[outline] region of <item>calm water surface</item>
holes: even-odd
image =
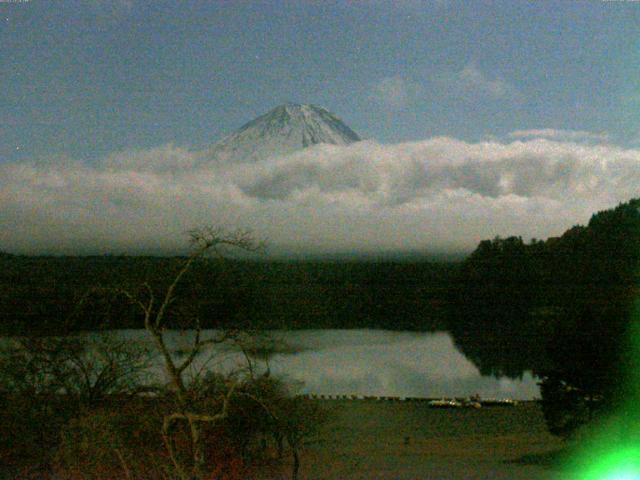
[[[277,331],[272,334],[278,344],[283,345],[281,352],[271,356],[267,363],[271,373],[300,383],[300,393],[431,397],[480,395],[484,397],[509,397],[519,399],[539,398],[537,379],[527,372],[520,380],[482,376],[476,367],[457,350],[448,333],[423,333],[360,329],[355,330],[323,330]],[[204,351],[193,365],[192,374],[208,369],[229,371],[243,364],[243,357],[237,350],[215,347]],[[192,333],[168,332],[169,344],[176,352],[187,347]],[[117,333],[133,341],[148,342],[148,334],[141,330],[128,330]],[[154,375],[163,375],[159,361]],[[203,336],[214,335],[214,331],[205,331]],[[261,362],[261,368],[266,368],[266,362]]]

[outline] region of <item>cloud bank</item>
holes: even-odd
[[[586,223],[592,213],[639,195],[640,178],[640,151],[607,144],[581,143],[517,134],[527,140],[470,143],[445,136],[417,142],[385,145],[368,140],[347,146],[318,145],[290,155],[254,163],[213,162],[199,152],[168,145],[149,150],[120,152],[93,164],[62,157],[0,163],[0,249],[25,253],[129,253],[174,251],[186,245],[184,232],[196,226],[210,224],[252,229],[269,240],[273,252],[290,251],[294,253],[404,251],[465,251],[473,249],[481,239],[512,234],[540,238],[557,235],[577,223]]]

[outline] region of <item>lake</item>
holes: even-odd
[[[445,332],[425,333],[362,329],[350,330],[316,330],[276,331],[271,334],[280,351],[260,363],[260,368],[269,368],[272,374],[299,383],[299,393],[331,395],[364,395],[414,397],[459,397],[479,394],[483,397],[507,397],[524,400],[539,398],[538,380],[527,371],[521,379],[498,378],[481,375],[479,371],[455,346],[450,335]],[[242,355],[238,350],[216,346],[202,352],[191,370],[192,374],[207,369],[229,371],[244,363]],[[172,331],[167,333],[169,346],[175,351],[187,349],[192,332],[183,333]],[[117,333],[133,341],[148,342],[148,334],[142,330],[124,330]],[[163,375],[159,361],[154,374]],[[204,330],[203,337],[211,336],[216,332]]]

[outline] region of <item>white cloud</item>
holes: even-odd
[[[93,165],[65,158],[0,163],[0,249],[21,252],[123,251],[132,253],[152,249],[173,249],[184,245],[184,232],[197,225],[212,224],[252,228],[267,238],[274,247],[322,251],[398,249],[472,249],[482,239],[513,234],[541,238],[559,234],[576,223],[588,221],[590,214],[638,195],[640,182],[640,151],[607,144],[579,143],[537,138],[506,143],[495,141],[472,143],[439,136],[419,142],[384,145],[367,140],[344,147],[320,145],[280,158],[251,164],[207,163],[200,153],[171,146],[114,154]]]
[[[523,96],[515,86],[505,80],[498,77],[491,77],[483,72],[473,63],[469,63],[464,68],[457,72],[443,74],[438,78],[438,82],[442,88],[450,94],[456,97],[475,99],[479,96],[495,100],[521,100]]]
[[[113,171],[119,171],[128,170],[144,172],[173,172],[175,173],[196,167],[201,159],[187,150],[170,144],[161,147],[143,150],[112,153],[103,160],[102,165],[107,169]]]
[[[417,87],[414,83],[397,75],[396,76],[386,77],[382,79],[374,86],[372,94],[373,98],[384,106],[391,109],[402,109],[408,106],[415,94]]]
[[[510,138],[546,138],[560,141],[575,142],[589,142],[606,143],[610,141],[610,136],[605,132],[593,132],[578,130],[573,130],[551,129],[545,129],[516,130],[508,134]]]

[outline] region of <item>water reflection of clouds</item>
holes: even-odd
[[[477,368],[456,349],[450,336],[444,332],[427,334],[366,330],[330,331],[295,332],[286,339],[303,350],[294,355],[278,355],[271,360],[273,372],[305,381],[304,391],[322,394],[340,394],[437,397],[442,396],[464,396],[478,393],[485,397],[511,396],[523,399],[537,397],[539,393],[536,380],[528,373],[521,380],[499,379],[481,376]]]
[[[302,392],[321,394],[374,395],[382,396],[419,397],[466,396],[478,393],[484,397],[511,397],[521,399],[539,398],[539,390],[535,378],[528,373],[521,379],[495,378],[480,375],[479,370],[461,353],[457,350],[449,334],[442,332],[432,333],[399,332],[363,329],[359,330],[314,330],[274,332],[274,337],[287,346],[286,353],[280,353],[270,357],[269,364],[272,373],[293,380],[303,382]],[[194,370],[212,369],[229,371],[242,362],[241,354],[227,350],[202,354],[195,363]],[[179,349],[188,347],[190,338],[170,332],[171,347]],[[144,337],[144,331],[129,331],[127,336]]]

